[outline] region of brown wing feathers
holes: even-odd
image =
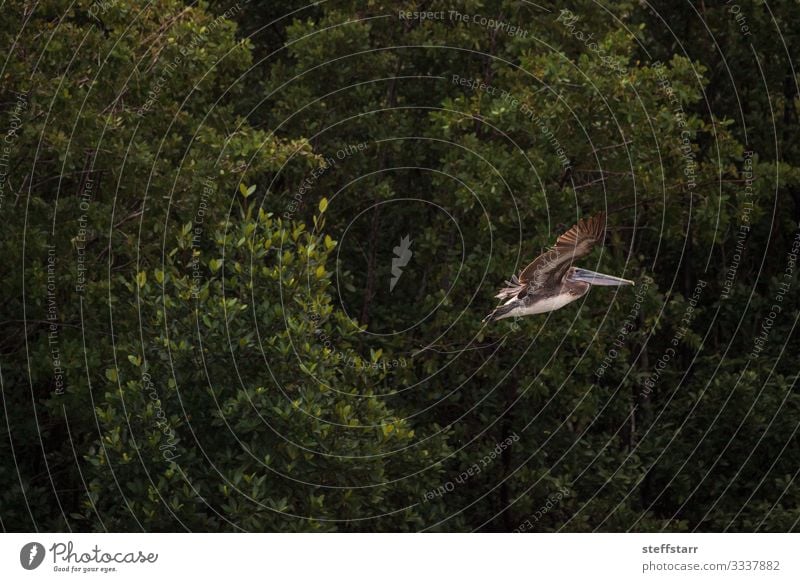
[[[582,219],[568,231],[560,236],[557,240],[556,246],[575,247],[588,244],[588,250],[595,244],[603,241],[605,230],[605,223],[606,219],[605,214],[601,212],[588,219]]]
[[[606,215],[601,212],[588,219],[582,219],[568,231],[559,236],[555,245],[528,265],[520,274],[519,279],[521,283],[532,283],[535,287],[541,284],[550,277],[560,277],[575,259],[583,257],[589,253],[595,244],[602,243],[605,233]]]

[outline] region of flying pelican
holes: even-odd
[[[633,281],[599,273],[573,266],[573,261],[589,254],[595,244],[602,243],[605,235],[606,215],[602,212],[589,219],[582,219],[567,232],[558,237],[556,244],[552,248],[535,259],[517,276],[513,275],[495,297],[506,301],[494,309],[483,321],[488,322],[510,317],[516,317],[544,313],[559,309],[585,295],[592,285],[608,286],[633,285]]]

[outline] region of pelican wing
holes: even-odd
[[[528,285],[529,289],[537,289],[549,282],[559,281],[567,270],[575,260],[589,254],[595,244],[602,243],[605,233],[606,215],[601,212],[588,219],[582,219],[568,231],[558,237],[556,244],[529,264],[519,275],[519,281]]]

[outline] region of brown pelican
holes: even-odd
[[[605,235],[606,218],[604,213],[600,213],[589,219],[582,219],[567,232],[558,237],[556,244],[552,248],[535,259],[517,276],[513,276],[495,297],[506,301],[494,309],[483,321],[487,322],[512,317],[516,317],[543,313],[559,309],[585,295],[592,285],[610,286],[633,285],[633,281],[599,273],[573,266],[573,261],[589,254],[595,244],[602,243]]]

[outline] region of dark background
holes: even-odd
[[[232,2],[11,1],[0,18],[0,403],[0,528],[18,531],[793,531],[800,520],[797,335],[800,167],[798,144],[797,2],[568,2],[477,1],[443,2]],[[556,313],[482,325],[496,289],[578,219],[602,210],[609,212],[607,243],[580,262],[585,267],[637,280],[635,288],[600,288]],[[404,11],[435,11],[429,20]]]

